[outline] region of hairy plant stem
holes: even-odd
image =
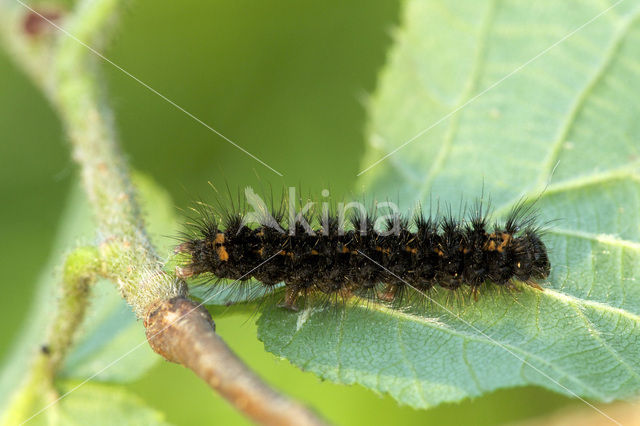
[[[48,331],[47,341],[42,346],[22,386],[14,395],[9,409],[2,418],[2,424],[19,424],[25,422],[42,407],[54,402],[58,396],[53,384],[55,376],[61,367],[66,354],[71,346],[79,324],[81,323],[88,305],[91,284],[95,282],[101,268],[98,252],[94,247],[77,248],[68,255],[64,265],[56,314]]]
[[[55,78],[52,83],[55,89],[51,91],[72,143],[74,160],[80,165],[84,187],[94,211],[99,233],[103,241],[100,247],[102,257],[107,264],[106,270],[107,276],[117,282],[121,293],[140,318],[144,316],[147,306],[154,301],[187,294],[183,282],[164,274],[160,262],[146,234],[126,165],[117,143],[110,111],[100,92],[96,57],[74,38],[62,36],[60,40],[54,68]],[[96,31],[95,25],[108,23],[115,12],[118,0],[81,2],[78,10],[66,27],[73,36],[89,44],[99,44],[101,31]]]
[[[37,357],[25,386],[18,393],[17,402],[11,407],[22,407],[48,394],[45,400],[56,394],[53,381],[72,342],[87,305],[89,284],[99,274],[117,283],[120,292],[139,318],[143,318],[151,348],[169,360],[190,368],[242,412],[256,421],[265,424],[322,424],[321,420],[303,406],[273,390],[248,369],[229,349],[215,332],[213,321],[207,311],[188,300],[185,282],[164,272],[161,263],[150,242],[136,201],[127,166],[118,146],[111,114],[101,90],[97,57],[91,49],[103,44],[105,31],[117,11],[120,0],[83,0],[78,2],[74,11],[58,22],[45,21],[56,29],[49,28],[41,34],[30,34],[23,25],[25,18],[42,18],[36,11],[11,0],[0,0],[0,23],[6,47],[51,101],[60,117],[72,144],[73,157],[80,167],[80,174],[96,220],[100,242],[89,256],[93,260],[77,270],[69,270],[64,294],[50,330],[48,347]],[[190,348],[199,348],[196,358]],[[75,256],[86,256],[87,251]]]
[[[75,10],[60,21],[46,24],[58,26],[43,34],[35,36],[26,34],[22,25],[27,15],[38,13],[9,0],[1,0],[5,43],[18,61],[55,106],[72,144],[74,158],[79,165],[84,188],[89,198],[102,242],[100,249],[103,260],[108,264],[105,270],[108,277],[116,282],[123,296],[132,307],[138,317],[142,318],[148,305],[159,299],[165,299],[186,294],[186,288],[183,282],[164,273],[161,263],[148,238],[135,198],[135,192],[130,180],[127,167],[117,143],[111,112],[102,93],[97,58],[86,46],[102,46],[107,28],[114,18],[121,0],[87,0],[79,2]]]

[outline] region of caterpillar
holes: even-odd
[[[324,204],[320,215],[305,207],[300,213],[290,212],[285,221],[284,208],[270,209],[248,187],[247,198],[256,210],[252,214],[224,212],[220,221],[212,207],[201,204],[195,221],[190,223],[174,252],[187,255],[175,271],[180,278],[203,277],[238,280],[240,284],[253,278],[269,289],[284,282],[285,292],[284,301],[280,306],[296,311],[298,299],[313,294],[355,296],[387,303],[401,303],[409,288],[422,293],[437,286],[450,290],[468,286],[477,301],[479,287],[487,282],[513,290],[516,280],[539,290],[543,290],[536,281],[548,278],[551,267],[545,244],[540,240],[544,229],[536,224],[536,213],[524,198],[514,206],[503,223],[490,224],[488,209],[478,199],[468,214],[456,219],[450,209],[446,214],[424,215],[420,209],[411,216],[395,212],[382,216],[379,212],[380,208],[366,209],[359,204],[355,214],[347,215],[341,202],[338,212]],[[252,221],[258,224],[254,228],[247,224]]]

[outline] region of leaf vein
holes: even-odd
[[[459,110],[467,103],[476,89],[480,79],[481,71],[484,65],[488,44],[488,38],[495,15],[496,10],[497,0],[492,0],[489,6],[483,22],[479,37],[478,46],[474,60],[473,66],[466,85],[455,108],[453,109],[454,113],[450,118],[450,124],[444,140],[432,165],[423,183],[420,199],[429,191],[435,178],[443,166],[446,159],[450,153],[454,138],[457,133],[461,114]]]
[[[577,94],[577,98],[568,113],[564,122],[561,127],[558,135],[551,145],[551,149],[545,162],[542,166],[543,173],[541,174],[536,187],[541,189],[545,184],[554,167],[560,152],[560,148],[573,127],[576,118],[589,96],[597,85],[605,75],[616,56],[624,41],[632,25],[640,15],[638,12],[640,8],[634,10],[631,16],[625,19],[616,32],[609,46],[604,52],[604,57],[581,92]]]

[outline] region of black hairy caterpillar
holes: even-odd
[[[337,213],[330,213],[325,202],[320,217],[306,207],[297,215],[290,210],[288,220],[284,220],[283,208],[267,210],[261,201],[255,204],[257,215],[241,215],[225,212],[220,223],[211,207],[201,204],[196,218],[174,251],[187,254],[186,259],[177,270],[177,275],[182,278],[201,276],[217,279],[234,279],[241,283],[254,278],[268,288],[285,283],[284,307],[295,310],[298,297],[313,294],[349,296],[353,295],[383,302],[401,302],[408,289],[424,292],[436,286],[454,290],[467,285],[476,299],[480,285],[486,282],[513,289],[515,279],[542,291],[536,281],[549,277],[550,265],[545,244],[541,240],[542,229],[535,224],[536,215],[524,199],[513,207],[503,225],[496,223],[490,227],[488,211],[483,211],[482,201],[477,201],[467,216],[457,220],[451,213],[425,217],[420,210],[410,218],[397,213],[383,216],[363,208],[345,220],[344,207]],[[248,216],[258,223],[257,227],[247,227]],[[247,196],[256,195],[248,188]],[[380,220],[384,226],[376,226]]]

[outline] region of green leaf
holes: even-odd
[[[157,362],[159,358],[148,346],[142,324],[137,321],[134,314],[115,289],[113,283],[102,279],[97,283],[92,292],[92,304],[87,316],[83,322],[82,331],[65,361],[64,365],[59,374],[62,378],[90,378],[94,380],[113,382],[126,382],[136,380]]]
[[[45,340],[47,330],[45,326],[55,311],[56,292],[61,265],[64,261],[64,253],[72,247],[80,244],[78,240],[83,234],[83,230],[91,229],[90,217],[85,199],[79,189],[75,189],[70,196],[62,218],[50,260],[44,266],[37,284],[32,306],[27,316],[28,320],[23,326],[12,349],[2,363],[2,370],[0,374],[0,412],[4,412],[5,404],[10,403],[10,394],[16,390],[17,385],[25,377],[32,360]]]
[[[83,325],[83,331],[79,336],[60,373],[61,378],[83,378],[90,377],[94,380],[114,382],[124,382],[136,380],[157,362],[159,358],[148,346],[142,324],[136,320],[135,315],[116,290],[113,283],[101,279],[93,289],[92,298],[93,302]],[[149,178],[140,174],[134,174],[134,181],[143,213],[147,219],[147,229],[156,247],[162,252],[169,252],[172,241],[165,236],[176,228],[176,221],[170,197]]]
[[[72,391],[57,403],[44,411],[32,420],[33,424],[96,425],[168,425],[163,414],[150,408],[138,397],[118,387],[101,384],[87,383],[75,389],[76,383],[68,382],[61,385],[61,393]]]
[[[477,303],[468,295],[442,290],[429,295],[434,301],[397,311],[375,304],[337,309],[310,309],[294,314],[271,307],[259,320],[259,335],[268,350],[322,377],[342,383],[358,383],[379,392],[388,393],[402,403],[424,408],[510,386],[539,385],[567,395],[603,401],[632,397],[640,388],[640,122],[640,79],[640,2],[622,2],[604,13],[613,1],[544,2],[411,0],[405,3],[402,26],[395,33],[396,41],[370,104],[369,143],[360,183],[379,197],[399,195],[404,206],[450,203],[456,209],[461,200],[490,195],[496,218],[502,216],[522,197],[537,199],[541,223],[549,223],[549,230],[543,238],[549,248],[552,270],[543,292],[528,287],[517,293],[502,292],[491,286],[484,288]]]
[[[74,346],[70,352],[60,373],[60,377],[81,379],[90,378],[104,381],[121,382],[135,380],[145,373],[160,358],[148,347],[142,325],[121,297],[114,284],[106,281],[99,281],[93,291],[91,304]],[[37,287],[37,296],[28,323],[20,334],[20,338],[9,357],[4,361],[0,383],[0,401],[9,401],[11,392],[25,375],[31,361],[45,340],[48,320],[54,312],[60,266],[64,258],[63,254],[78,245],[86,245],[95,242],[95,228],[92,222],[90,208],[84,194],[80,188],[75,188],[71,195],[62,221],[52,257],[43,270],[42,277]],[[162,236],[174,231],[176,226],[170,197],[149,179],[139,175],[134,179],[139,192],[142,209],[147,213],[149,231],[167,252],[172,241]]]
[[[61,378],[83,378],[90,377],[94,380],[114,382],[124,382],[136,380],[157,362],[159,358],[148,346],[142,324],[136,320],[135,315],[116,290],[113,283],[101,280],[93,290],[92,298],[93,302],[83,325],[83,331],[79,336],[60,373]],[[147,220],[147,229],[156,247],[160,247],[161,252],[169,252],[172,241],[165,236],[176,228],[176,222],[170,197],[149,178],[140,174],[135,174],[134,181],[142,210]]]

